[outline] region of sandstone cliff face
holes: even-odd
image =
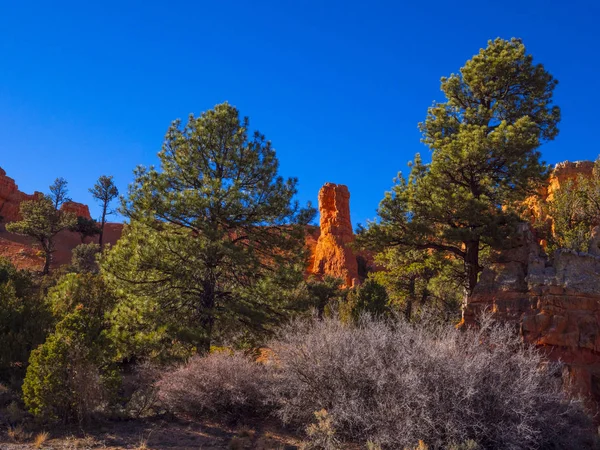
[[[20,204],[22,201],[33,200],[42,194],[37,192],[32,195],[28,195],[18,190],[18,187],[13,179],[7,176],[5,171],[0,167],[0,214],[3,218],[2,221],[6,222],[20,220]]]
[[[10,222],[20,220],[20,202],[34,200],[42,195],[40,192],[36,192],[32,195],[25,194],[19,190],[15,180],[7,176],[4,170],[0,167],[0,215],[2,218],[1,222]],[[61,209],[89,219],[91,218],[90,212],[88,206],[80,203],[70,201],[62,205]]]
[[[0,256],[8,258],[17,268],[32,270],[42,270],[44,259],[36,241],[29,237],[8,233],[4,227],[4,223],[20,220],[20,206],[23,201],[35,200],[44,194],[39,192],[29,195],[21,192],[13,179],[7,176],[5,171],[0,168],[0,222]],[[81,243],[81,239],[78,233],[65,230],[57,235],[55,239],[56,251],[53,256],[53,268],[70,263],[73,248]],[[104,243],[115,244],[121,234],[123,226],[122,224],[105,224]],[[77,202],[66,202],[61,209],[89,219],[91,218],[88,206]],[[97,238],[85,241],[97,241]]]
[[[468,299],[464,314],[465,324],[473,324],[478,314],[484,309],[491,310],[499,320],[511,322],[518,326],[525,341],[537,345],[547,353],[549,359],[566,363],[567,375],[576,390],[583,394],[594,408],[600,405],[600,256],[563,250],[555,252],[554,260],[550,262],[527,225],[523,225],[522,238],[519,246],[502,254],[497,262],[484,270],[472,296]]]
[[[307,228],[306,243],[311,255],[307,269],[307,275],[312,274],[319,276],[329,275],[343,280],[345,286],[350,287],[358,283],[360,278],[357,256],[348,246],[354,239],[351,221],[349,203],[350,195],[347,186],[326,183],[319,192],[320,229],[312,226]],[[0,222],[0,256],[8,257],[18,267],[24,269],[41,270],[43,259],[34,240],[26,236],[20,236],[6,232],[3,223],[20,220],[19,208],[22,201],[38,198],[41,194],[28,195],[18,190],[16,183],[0,167],[0,215],[4,217]],[[56,236],[56,251],[53,256],[53,268],[70,262],[72,249],[81,243],[80,235],[66,230]],[[104,243],[114,244],[120,238],[124,224],[107,223],[104,232]],[[89,219],[91,218],[88,205],[74,202],[66,202],[61,209]],[[361,252],[358,256],[364,263],[363,271],[372,261],[371,255]],[[97,242],[97,238],[89,239],[85,242]]]
[[[595,163],[591,161],[577,161],[573,162],[565,161],[557,164],[554,168],[549,179],[548,186],[546,190],[545,200],[551,201],[555,192],[564,184],[571,180],[576,181],[580,174],[581,175],[586,178],[591,177]]]
[[[89,208],[87,205],[71,201],[65,203],[61,206],[61,210],[75,214],[78,217],[83,217],[87,219],[91,219]]]
[[[359,279],[357,259],[354,253],[348,246],[354,239],[350,215],[349,203],[350,195],[347,186],[327,183],[319,190],[320,234],[314,252],[312,267],[312,273],[319,275],[330,275],[344,280],[344,284],[349,287],[357,284]]]

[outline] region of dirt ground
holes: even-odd
[[[290,434],[266,425],[230,427],[210,422],[198,422],[179,418],[170,420],[161,419],[108,422],[83,428],[27,430],[17,427],[0,430],[0,450],[50,449],[57,450],[86,449],[126,449],[149,450],[153,449],[236,450],[290,450],[299,449],[300,442]]]

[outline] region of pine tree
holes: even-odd
[[[102,210],[99,232],[99,243],[100,249],[102,251],[104,231],[107,215],[113,214],[113,211],[109,209],[111,201],[118,197],[119,193],[118,189],[114,183],[112,176],[103,175],[99,178],[94,187],[89,190],[93,197],[100,203]]]
[[[56,204],[61,205],[57,201],[49,196],[43,196],[36,200],[22,202],[20,206],[21,220],[9,223],[6,226],[7,231],[32,237],[40,244],[45,257],[43,270],[43,274],[48,274],[52,260],[52,256],[55,251],[55,237],[60,231],[74,227],[78,223],[75,215],[56,208]]]
[[[285,180],[278,175],[278,161],[270,142],[257,132],[249,136],[248,118],[240,119],[237,108],[225,103],[196,117],[192,115],[184,127],[176,120],[167,132],[162,150],[159,155],[161,169],[139,167],[135,173],[135,180],[122,207],[122,213],[132,221],[124,235],[103,262],[103,268],[111,280],[128,293],[140,297],[140,304],[150,302],[160,309],[159,320],[165,326],[179,330],[179,338],[192,343],[202,352],[210,348],[218,321],[233,314],[242,325],[247,325],[262,307],[261,299],[247,293],[263,280],[287,270],[298,271],[304,256],[304,226],[312,217],[314,210],[301,208],[293,201],[297,180],[293,178]]]
[[[535,64],[520,39],[503,40],[497,38],[466,63],[459,73],[440,80],[447,102],[435,104],[429,108],[426,120],[420,124],[424,142],[432,151],[431,163],[425,165],[418,154],[414,159],[408,181],[400,175],[397,183],[381,202],[379,209],[380,223],[371,225],[369,231],[390,246],[419,250],[429,249],[451,255],[464,263],[465,286],[467,294],[472,293],[482,269],[480,254],[484,248],[498,248],[510,238],[518,217],[507,206],[531,193],[546,179],[547,167],[540,160],[539,145],[556,137],[560,109],[552,104],[552,95],[557,82],[540,64]]]

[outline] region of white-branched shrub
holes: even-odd
[[[258,364],[245,355],[220,353],[194,358],[185,366],[165,375],[159,383],[159,396],[171,411],[213,417],[224,417],[235,420],[252,419],[272,412],[285,423],[307,433],[307,443],[314,448],[329,448],[349,442],[385,449],[413,448],[422,444],[431,450],[452,448],[515,449],[593,448],[592,424],[579,401],[570,399],[561,385],[560,366],[546,362],[539,350],[524,344],[512,327],[483,319],[479,329],[458,331],[451,326],[432,323],[411,324],[363,317],[355,324],[344,323],[334,318],[295,322],[284,328],[270,346],[274,355],[269,364]],[[324,416],[315,425],[315,413]]]
[[[357,326],[346,325],[335,319],[295,323],[283,330],[272,346],[279,362],[275,392],[281,419],[302,427],[313,420],[314,411],[326,409],[339,436],[350,441],[376,443],[387,449],[413,447],[422,439],[432,450],[471,440],[489,449],[586,448],[590,423],[580,403],[565,396],[555,366],[545,363],[542,353],[524,343],[509,325],[496,324],[485,318],[478,330],[459,331],[450,326],[432,325],[413,325],[402,322],[378,321],[364,317]]]
[[[260,416],[267,412],[268,375],[266,366],[256,362],[250,357],[240,353],[216,352],[205,357],[195,356],[186,365],[166,374],[158,383],[159,397],[163,404],[172,411],[184,413],[199,417],[223,418],[233,422],[243,419]]]

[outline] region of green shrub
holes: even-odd
[[[113,364],[114,352],[112,343],[108,337],[111,323],[105,318],[114,305],[115,297],[106,287],[99,275],[87,274],[68,274],[49,293],[48,300],[55,315],[60,319],[54,331],[42,345],[32,352],[23,387],[23,398],[26,406],[31,413],[49,420],[59,420],[64,422],[85,420],[92,414],[106,408],[109,404],[118,386],[118,375]]]
[[[74,271],[78,273],[97,273],[99,270],[99,266],[96,258],[100,251],[100,245],[93,243],[87,244],[80,244],[73,249],[72,254],[71,266]]]
[[[50,329],[52,317],[45,303],[39,298],[30,275],[24,271],[19,271],[8,261],[0,258],[0,381],[8,384],[17,389],[20,385],[24,377],[30,352],[44,341]]]

